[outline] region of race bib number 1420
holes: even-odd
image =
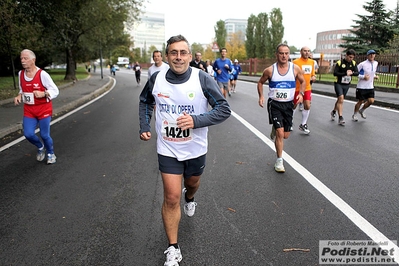
[[[176,121],[170,121],[164,120],[162,124],[162,136],[164,140],[174,142],[184,142],[192,140],[191,131],[191,129],[187,129],[183,130],[177,126],[177,125]]]

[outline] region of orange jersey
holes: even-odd
[[[293,60],[293,63],[299,66],[299,67],[302,71],[304,78],[306,82],[306,87],[305,91],[311,90],[311,86],[310,81],[312,76],[315,76],[314,61],[315,60],[309,59],[303,59],[301,56],[300,58]],[[300,84],[298,80],[296,83],[296,91],[299,91],[300,87]]]

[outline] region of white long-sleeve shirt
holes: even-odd
[[[378,62],[376,61],[372,61],[366,60],[362,62],[358,64],[359,77],[358,75],[359,80],[357,86],[357,88],[362,89],[374,89],[374,79],[376,75],[377,65],[378,67]],[[369,79],[365,81],[365,75],[369,75]]]

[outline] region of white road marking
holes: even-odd
[[[394,260],[399,263],[399,248],[390,240],[377,229],[348,204],[337,195],[294,159],[290,155],[283,151],[283,157],[285,162],[286,162],[303,177],[330,202],[334,205],[345,215],[362,231],[370,237],[374,242],[388,242],[388,246],[384,246],[384,249],[394,249]],[[240,122],[252,132],[274,151],[276,150],[273,142],[257,129],[232,110],[231,114]]]

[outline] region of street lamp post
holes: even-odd
[[[100,44],[100,61],[101,75],[101,79],[103,79],[103,69],[102,54],[102,48]]]

